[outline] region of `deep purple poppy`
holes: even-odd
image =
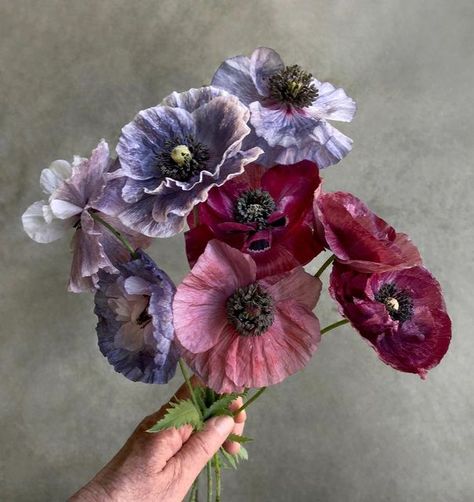
[[[188,222],[191,230],[186,233],[186,249],[189,262],[192,267],[206,247],[209,241],[216,238],[252,256],[258,267],[257,272],[259,277],[289,270],[298,265],[307,263],[323,250],[323,245],[316,237],[313,228],[312,202],[315,191],[319,191],[321,181],[317,167],[312,162],[303,161],[289,168],[286,166],[275,166],[267,170],[260,165],[252,164],[246,167],[244,174],[228,182],[221,187],[210,191],[207,201],[198,206],[198,225],[194,221],[194,215],[189,215]]]
[[[382,361],[400,371],[419,374],[423,379],[429,370],[438,364],[448,349],[451,337],[451,322],[446,310],[440,286],[434,277],[423,266],[374,274],[362,274],[336,263],[331,274],[330,285],[330,293],[339,304],[342,313],[375,350]]]
[[[140,381],[146,383],[167,383],[174,375],[179,355],[174,342],[172,303],[176,288],[165,272],[159,269],[149,256],[139,250],[136,257],[127,263],[118,266],[119,274],[108,274],[102,271],[100,275],[99,288],[95,295],[95,312],[99,319],[97,329],[99,348],[115,370],[133,381]]]
[[[317,227],[321,237],[340,262],[360,272],[379,272],[411,267],[417,265],[421,265],[422,260],[418,250],[406,234],[396,232],[394,228],[376,215],[359,199],[350,193],[342,192],[324,193],[315,198],[314,205]]]
[[[27,234],[34,240],[41,243],[48,243],[58,239],[74,229],[72,245],[73,257],[69,287],[70,292],[94,291],[98,281],[98,271],[103,269],[111,273],[116,272],[115,264],[128,260],[130,256],[128,252],[107,229],[92,216],[99,210],[98,200],[104,192],[107,173],[111,166],[108,145],[103,139],[93,151],[89,159],[75,157],[72,164],[64,160],[57,160],[41,173],[40,183],[48,199],[36,202],[25,211],[22,218],[24,228]],[[135,247],[145,247],[150,243],[150,239],[127,228],[117,218],[103,214],[97,214],[118,231]],[[125,206],[122,200],[121,207]]]
[[[334,164],[346,156],[352,147],[352,140],[329,124],[328,120],[351,122],[356,109],[355,101],[346,95],[345,91],[327,82],[320,82],[298,65],[285,66],[280,56],[272,49],[262,47],[255,50],[250,57],[238,56],[226,60],[217,70],[212,80],[212,85],[225,89],[236,96],[249,107],[251,114],[250,120],[253,130],[246,143],[262,147],[265,153],[258,162],[266,166],[275,164],[293,164],[304,159],[313,160],[321,168]]]
[[[169,237],[181,231],[185,223],[185,218],[195,205],[205,200],[210,189],[223,184],[229,179],[241,173],[245,165],[255,160],[263,152],[257,146],[242,151],[242,141],[251,131],[247,124],[250,112],[233,96],[224,91],[209,86],[179,94],[174,93],[164,100],[162,104],[139,112],[133,121],[124,127],[117,148],[120,166],[113,176],[123,178],[119,193],[128,206],[117,215],[123,223],[139,232],[152,237]],[[119,182],[111,182],[110,197],[116,198],[113,192]],[[102,208],[112,207],[106,196],[102,202]]]

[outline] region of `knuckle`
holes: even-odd
[[[202,454],[208,458],[213,457],[211,456],[215,453],[214,452],[210,447],[203,437],[197,434],[194,438],[195,451],[199,454]]]

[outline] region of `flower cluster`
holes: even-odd
[[[207,86],[169,95],[157,105],[141,111],[123,128],[113,157],[103,139],[87,159],[75,157],[72,163],[58,159],[42,172],[40,182],[48,199],[33,203],[22,216],[25,232],[37,242],[48,243],[70,231],[73,253],[69,289],[74,292],[94,291],[99,348],[116,371],[135,381],[164,384],[173,376],[180,357],[216,396],[276,384],[307,366],[321,341],[321,333],[348,321],[373,348],[383,362],[400,371],[425,375],[445,356],[451,337],[451,326],[439,284],[423,264],[419,251],[406,235],[398,232],[353,195],[345,192],[324,192],[320,170],[341,161],[351,150],[352,141],[329,122],[335,121],[351,122],[357,105],[343,89],[319,80],[297,64],[285,65],[279,55],[270,48],[258,48],[249,56],[235,56],[222,63]],[[142,250],[155,238],[168,238],[183,231],[190,272],[176,288],[170,278]],[[329,290],[344,319],[322,329],[314,311],[322,289],[320,274],[332,263]],[[315,275],[302,268],[325,250],[332,255]]]

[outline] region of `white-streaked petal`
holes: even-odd
[[[307,108],[308,112],[317,119],[338,120],[336,121],[350,122],[353,118],[356,111],[356,104],[354,100],[348,96],[343,88],[337,88],[329,82],[320,83],[314,79],[313,81],[318,91],[318,96],[311,107]]]
[[[67,201],[57,199],[53,199],[50,203],[51,209],[55,217],[64,220],[81,213],[84,209],[71,203]]]
[[[22,216],[23,227],[28,236],[35,241],[41,243],[47,243],[52,242],[62,237],[66,232],[72,226],[71,221],[52,218],[50,222],[45,221],[44,214],[49,211],[44,209],[48,207],[46,201],[38,201],[29,206]]]
[[[272,49],[264,47],[260,47],[253,52],[250,59],[250,69],[253,80],[258,91],[263,96],[268,96],[269,92],[268,87],[268,79],[273,75],[284,68],[284,64],[279,54]]]
[[[40,176],[40,184],[44,193],[50,195],[55,191],[62,182],[71,176],[72,172],[72,167],[70,163],[64,160],[56,160],[50,164],[49,168],[43,169]]]
[[[124,284],[124,288],[126,292],[130,295],[144,295],[150,293],[150,283],[144,279],[137,276],[132,276],[125,279]]]

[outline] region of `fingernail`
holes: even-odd
[[[224,415],[223,416],[219,416],[214,419],[214,426],[215,428],[220,434],[224,435],[228,435],[234,426],[234,420],[230,416]]]

